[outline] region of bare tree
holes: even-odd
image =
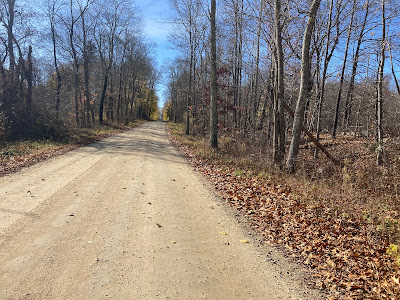
[[[104,76],[103,85],[99,106],[99,123],[103,125],[103,119],[104,107],[111,69],[114,63],[116,43],[122,38],[122,34],[127,30],[133,30],[132,26],[135,19],[135,15],[130,6],[128,0],[114,0],[109,3],[103,3],[101,7],[101,12],[94,27],[95,27],[95,38],[103,67]]]
[[[296,157],[297,156],[300,142],[300,136],[306,102],[309,97],[310,87],[310,48],[311,38],[315,25],[316,16],[321,0],[313,0],[308,16],[308,19],[303,38],[302,54],[300,87],[299,94],[294,115],[293,128],[293,133],[286,165],[288,172],[294,172],[294,165]]]
[[[276,92],[274,110],[274,162],[279,165],[281,164],[284,158],[285,152],[285,128],[284,109],[283,105],[284,97],[284,59],[282,41],[282,30],[281,19],[282,15],[281,8],[281,0],[274,0],[275,26],[275,37],[276,59]]]
[[[57,6],[59,0],[49,0],[47,4],[47,15],[49,19],[50,25],[52,45],[53,59],[57,78],[56,97],[56,120],[59,121],[59,111],[60,109],[61,95],[62,79],[59,67],[57,56],[57,41],[56,24],[57,12],[60,8],[60,6]]]
[[[186,67],[188,71],[187,74],[186,112],[185,127],[185,132],[188,136],[190,132],[190,116],[196,116],[195,82],[196,76],[195,72],[196,66],[196,54],[199,47],[199,39],[201,38],[202,24],[201,14],[202,10],[201,1],[195,0],[171,0],[170,3],[175,12],[175,16],[173,18],[174,31],[171,36],[173,42],[187,58],[187,62]]]
[[[353,0],[353,6],[352,6],[350,22],[347,31],[347,37],[343,62],[340,79],[338,94],[337,96],[335,110],[333,126],[332,133],[333,140],[336,136],[337,129],[339,116],[339,112],[344,81],[347,62],[348,56],[349,47],[351,36],[353,29],[354,16],[356,11],[357,5],[357,0]]]
[[[82,38],[82,53],[84,72],[84,95],[85,97],[83,115],[83,123],[90,123],[90,113],[91,115],[91,119],[93,124],[95,123],[95,119],[94,110],[91,104],[90,81],[90,72],[89,67],[90,53],[90,48],[88,40],[88,32],[89,28],[93,27],[93,23],[95,20],[91,21],[93,22],[87,26],[86,23],[87,17],[86,19],[86,14],[89,8],[96,0],[89,0],[84,2],[78,2],[80,18],[81,18]]]
[[[254,72],[255,72],[254,76],[254,82],[252,90],[252,100],[251,98],[252,114],[251,119],[253,131],[254,131],[254,135],[257,127],[257,112],[259,104],[258,101],[259,96],[260,76],[260,58],[261,50],[260,52],[261,34],[263,21],[264,7],[264,2],[265,1],[261,0],[259,4],[259,9],[257,19],[256,47],[255,61]]]
[[[243,60],[243,21],[244,7],[243,0],[234,0],[233,3],[234,16],[235,26],[234,49],[233,54],[234,55],[233,62],[233,80],[234,98],[233,103],[234,107],[242,107],[242,82]],[[241,110],[234,109],[234,122],[236,127],[241,127]]]
[[[392,48],[390,44],[388,42],[389,53],[390,55],[391,69],[394,81],[395,81],[396,89],[399,95],[400,95],[400,86],[397,78],[396,73],[393,62]]]
[[[336,22],[333,25],[333,19],[334,1],[330,0],[328,16],[328,23],[326,37],[326,45],[324,59],[323,69],[322,74],[321,85],[317,101],[317,121],[316,138],[319,142],[320,137],[321,125],[321,121],[322,109],[324,100],[325,92],[325,87],[327,76],[328,67],[331,59],[336,48],[339,42],[339,23],[339,16],[341,15],[341,11],[342,1],[338,1],[337,6]],[[331,35],[331,31],[334,26],[336,26],[337,32],[336,36],[334,39],[332,47],[330,49]],[[318,147],[315,148],[314,156],[317,157],[318,155]]]
[[[377,91],[376,104],[376,114],[375,112],[376,120],[376,161],[379,165],[383,163],[383,157],[384,153],[383,144],[383,128],[382,124],[383,114],[383,87],[385,58],[386,38],[386,18],[385,14],[386,10],[385,6],[386,0],[381,0],[382,24],[381,22],[382,29],[382,33],[380,45],[380,53],[378,69]]]
[[[211,59],[210,82],[210,94],[211,98],[210,109],[210,148],[218,148],[218,121],[217,100],[218,96],[217,85],[217,67],[216,44],[216,0],[211,0],[210,25],[210,42],[211,50],[210,48]]]
[[[7,44],[9,60],[9,64],[10,76],[14,78],[15,65],[16,67],[14,48],[14,35],[13,30],[15,18],[15,6],[16,0],[9,0],[5,1],[3,0],[3,4],[5,8],[5,12],[6,16],[3,15],[2,18],[3,26],[6,28],[7,32]]]
[[[66,25],[68,29],[69,37],[69,44],[74,67],[74,99],[75,117],[75,121],[76,125],[80,126],[79,109],[79,105],[80,83],[79,70],[80,66],[80,62],[77,51],[75,43],[75,27],[80,18],[80,15],[75,15],[74,9],[74,5],[73,0],[70,0],[69,5],[70,14],[69,15],[69,21],[65,20]]]
[[[346,94],[344,106],[343,127],[347,127],[349,123],[350,116],[353,99],[353,95],[355,80],[357,74],[358,66],[360,58],[361,46],[364,40],[364,36],[366,32],[366,27],[368,23],[368,19],[370,15],[370,0],[366,0],[363,6],[365,10],[364,17],[361,26],[359,34],[357,38],[357,43],[353,61],[352,70],[351,76],[348,89]]]
[[[13,33],[15,17],[15,4],[16,0],[2,0],[3,9],[1,11],[1,22],[3,26],[6,30],[7,38],[5,42],[7,52],[8,56],[9,66],[9,70],[8,75],[2,65],[2,74],[3,96],[4,100],[2,101],[3,105],[2,109],[3,109],[5,117],[5,126],[6,130],[10,129],[9,127],[13,124],[15,117],[13,112],[13,108],[17,101],[17,83],[15,71],[16,66],[14,48],[14,33]]]

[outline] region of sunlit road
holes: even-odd
[[[21,172],[0,178],[0,299],[246,299],[314,299],[316,294],[303,288],[282,266],[286,266],[289,270],[291,265],[266,259],[264,246],[257,247],[257,243],[215,196],[207,182],[193,171],[168,140],[164,123],[153,122],[26,169]],[[245,238],[249,243],[241,243]]]

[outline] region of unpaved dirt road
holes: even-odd
[[[240,224],[216,197],[207,182],[193,171],[168,140],[164,123],[154,122],[79,149],[11,175],[0,178],[0,299],[247,299],[313,299],[318,297],[315,291],[306,290],[297,278],[302,276],[274,250],[260,246],[246,228]],[[248,240],[247,245],[239,240]]]

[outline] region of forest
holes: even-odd
[[[399,232],[400,217],[399,194],[400,172],[400,89],[398,80],[400,51],[398,1],[384,0],[315,0],[297,1],[275,0],[268,1],[234,0],[209,1],[171,0],[174,29],[171,40],[180,51],[180,56],[165,68],[168,78],[168,100],[163,109],[163,119],[170,121],[170,131],[176,143],[196,168],[212,182],[222,198],[245,215],[251,224],[269,241],[289,249],[289,253],[314,270],[313,280],[317,286],[337,293],[339,299],[396,299],[399,294]]]
[[[292,168],[298,151],[300,131],[304,131],[318,142],[323,135],[334,139],[338,136],[349,135],[361,137],[375,137],[376,162],[380,165],[384,160],[384,139],[399,137],[400,91],[397,75],[399,66],[398,1],[351,0],[307,1],[219,1],[217,12],[217,64],[219,129],[224,132],[233,132],[249,138],[266,134],[261,138],[272,150],[275,163]],[[169,92],[165,112],[167,118],[176,122],[185,122],[186,134],[205,134],[209,127],[209,111],[210,61],[208,4],[197,1],[170,1],[175,13],[173,23],[176,28],[171,38],[181,51],[181,56],[168,66]],[[336,165],[341,163],[330,157]],[[289,147],[284,146],[287,141],[291,143]],[[315,149],[315,157],[321,149]],[[287,150],[289,157],[284,158]]]
[[[133,2],[125,0],[99,1],[47,0],[41,1],[5,0],[0,3],[1,38],[0,49],[0,141],[6,141],[30,138],[60,138],[68,129],[89,127],[99,124],[123,124],[127,125],[137,119],[158,119],[158,99],[154,88],[159,76],[153,56],[152,44],[144,37],[142,16]]]

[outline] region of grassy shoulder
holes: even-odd
[[[118,124],[106,125],[97,125],[85,128],[73,127],[61,130],[57,134],[57,138],[23,139],[12,141],[0,141],[0,175],[4,175],[13,172],[22,168],[58,155],[77,148],[81,146],[86,145],[112,135],[141,125],[147,121],[138,120],[126,126]]]
[[[364,138],[348,137],[341,137],[334,141],[323,140],[330,150],[345,161],[344,169],[334,167],[321,153],[317,160],[312,155],[312,144],[303,143],[296,174],[290,175],[274,167],[270,160],[271,154],[264,143],[254,137],[246,138],[232,134],[224,134],[219,137],[219,151],[209,149],[206,136],[185,136],[183,124],[169,123],[169,130],[175,142],[196,167],[200,171],[210,180],[217,189],[220,196],[248,218],[250,224],[264,236],[266,240],[281,246],[309,267],[312,271],[311,281],[318,287],[330,292],[334,299],[342,299],[344,294],[350,299],[380,298],[383,294],[388,298],[400,296],[400,252],[396,245],[400,243],[399,232],[399,201],[397,189],[400,171],[398,163],[399,152],[398,141],[386,141],[386,166],[377,167],[374,162],[373,142]]]

